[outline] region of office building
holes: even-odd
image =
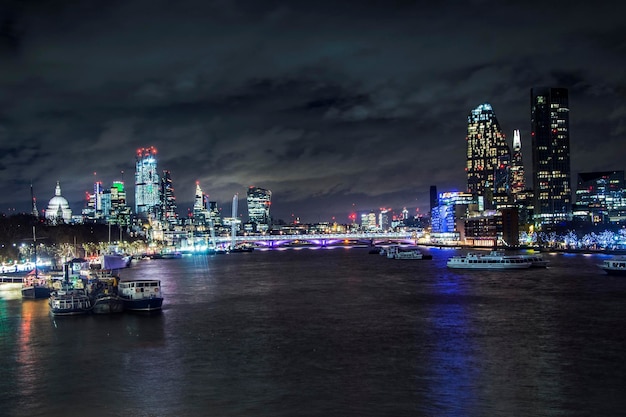
[[[626,203],[625,180],[624,170],[618,171],[609,171],[599,172],[579,173],[577,183],[576,198],[573,215],[576,220],[598,224],[599,223],[618,223],[626,221]]]
[[[168,170],[164,170],[161,180],[160,187],[160,202],[159,206],[160,212],[160,219],[163,226],[172,229],[178,224],[178,218],[176,201],[174,189],[170,171]]]
[[[440,243],[444,244],[461,242],[465,240],[465,223],[470,206],[476,206],[476,197],[473,193],[455,192],[445,192],[439,194],[438,205],[432,209],[431,216],[431,241],[435,243]]]
[[[257,228],[261,225],[269,226],[271,222],[270,217],[271,198],[272,194],[270,190],[265,189],[258,187],[250,186],[247,192],[247,205],[249,222],[257,224]]]
[[[520,130],[514,130],[513,139],[513,152],[510,171],[511,171],[511,193],[515,202],[519,194],[525,190],[525,172],[523,163]]]
[[[498,204],[507,204],[510,193],[510,185],[509,174],[511,158],[511,152],[491,105],[485,102],[472,110],[468,117],[467,138],[467,163],[466,167],[467,175],[467,191],[479,197],[483,197],[486,208],[491,208]]]
[[[563,88],[532,88],[531,93],[531,134],[533,170],[532,174],[534,193],[534,220],[539,225],[547,225],[556,224],[572,219],[572,199],[570,171],[570,149],[568,89]]]
[[[135,212],[137,216],[144,218],[155,216],[160,202],[159,196],[160,182],[157,170],[156,148],[152,147],[142,148],[137,150],[136,155],[135,188]]]

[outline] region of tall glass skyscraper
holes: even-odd
[[[532,88],[531,93],[531,134],[533,167],[534,213],[535,221],[541,224],[555,224],[572,218],[572,201],[570,163],[569,117],[568,90],[564,88]]]
[[[138,216],[146,218],[150,214],[154,215],[159,203],[159,189],[160,183],[157,171],[156,148],[150,147],[148,148],[141,148],[137,150],[136,155],[135,188],[135,212]]]
[[[509,176],[511,153],[494,112],[490,104],[484,103],[471,111],[468,117],[467,139],[467,164],[466,168],[468,184],[467,188],[469,192],[479,197],[483,197],[486,208],[491,208],[494,202],[504,202],[508,199],[510,183]]]
[[[250,186],[247,192],[247,197],[248,215],[250,223],[269,225],[270,221],[271,191],[263,188]]]
[[[525,190],[525,173],[522,156],[521,145],[521,138],[519,130],[514,130],[513,141],[513,154],[511,166],[511,192],[514,197]]]
[[[161,220],[164,225],[169,225],[171,227],[175,226],[178,222],[178,215],[176,211],[177,207],[173,184],[170,171],[164,169],[161,181],[160,193],[161,199],[160,205],[161,209]]]

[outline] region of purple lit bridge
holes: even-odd
[[[227,246],[234,242],[236,244],[253,244],[257,246],[275,247],[296,245],[325,246],[329,246],[345,244],[362,244],[373,245],[389,243],[397,243],[416,244],[417,240],[424,235],[423,229],[403,232],[383,232],[322,234],[264,235],[239,235],[234,238],[227,236],[215,237],[217,246]]]

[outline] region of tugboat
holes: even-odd
[[[124,300],[118,294],[118,277],[107,271],[93,272],[88,282],[87,289],[87,295],[89,296],[92,307],[93,314],[103,314],[120,313],[124,311]]]

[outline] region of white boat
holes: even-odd
[[[454,256],[448,260],[447,267],[455,269],[496,269],[500,270],[507,269],[526,269],[531,267],[532,263],[530,260],[521,258],[518,256],[508,256],[500,254],[490,254],[486,255],[474,253],[470,253],[465,256]]]
[[[549,261],[544,259],[541,254],[513,254],[508,256],[521,258],[522,259],[531,261],[531,267],[542,268],[548,267]],[[505,256],[505,251],[496,250],[495,251],[491,251],[489,255],[494,256]]]
[[[163,298],[160,285],[160,280],[150,279],[142,280],[120,281],[118,285],[118,294],[124,301],[124,309],[128,311],[142,311],[147,312],[158,311],[162,309]]]
[[[607,274],[612,275],[626,275],[626,257],[621,256],[605,260],[603,262],[600,266]]]

